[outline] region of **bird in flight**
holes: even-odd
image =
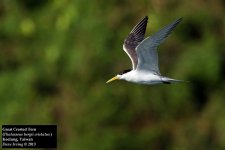
[[[123,80],[130,82],[142,84],[158,84],[162,83],[169,84],[175,82],[180,82],[183,80],[178,80],[162,76],[160,73],[158,65],[158,59],[157,48],[166,38],[177,25],[181,22],[182,18],[176,20],[171,23],[163,28],[159,31],[151,36],[150,36],[145,39],[144,38],[148,21],[148,17],[146,16],[135,26],[129,34],[124,41],[123,45],[123,49],[129,57],[131,59],[132,65],[132,69],[125,70],[118,74],[117,75],[106,82],[107,83],[111,82],[118,79]]]

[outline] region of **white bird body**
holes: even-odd
[[[125,40],[123,45],[123,49],[129,57],[131,59],[132,65],[132,69],[126,70],[107,81],[107,83],[108,83],[117,79],[125,80],[125,81],[142,84],[155,84],[164,83],[169,84],[173,82],[181,82],[181,80],[172,79],[167,77],[161,76],[158,65],[158,57],[157,48],[168,36],[171,32],[178,24],[181,20],[181,18],[164,27],[164,28],[159,31],[151,36],[150,36],[145,39],[144,38],[145,33],[148,20],[147,16],[141,20],[133,29],[129,34]]]
[[[133,70],[123,75],[121,75],[120,79],[130,82],[144,84],[155,84],[162,83],[162,80],[160,76],[156,75],[151,72],[141,71],[139,71]],[[119,74],[118,76],[120,76]]]

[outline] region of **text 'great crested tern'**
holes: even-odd
[[[118,79],[136,83],[145,84],[157,84],[164,83],[169,84],[173,82],[180,82],[183,80],[178,80],[162,76],[160,73],[158,65],[158,59],[157,48],[166,38],[177,25],[181,22],[182,18],[178,19],[166,26],[156,33],[151,36],[150,36],[145,39],[144,38],[148,21],[148,16],[146,16],[135,26],[124,41],[123,48],[123,49],[127,54],[128,55],[132,62],[132,69],[125,70],[106,82],[107,83],[111,82]]]

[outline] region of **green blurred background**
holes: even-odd
[[[58,149],[63,150],[191,150],[225,150],[225,4],[225,0],[166,0],[140,0],[136,1],[128,0],[28,0],[0,0],[0,7],[0,124],[58,124]],[[131,68],[130,60],[122,50],[122,44],[124,39],[137,22],[146,15],[150,16],[146,36],[151,34],[178,18],[183,17],[182,21],[167,40],[159,48],[160,68],[163,75],[178,79],[189,80],[190,84],[154,85],[156,86],[139,85],[120,81],[104,84],[107,80],[122,70]]]

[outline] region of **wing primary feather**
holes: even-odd
[[[180,21],[181,23],[182,18],[180,18],[178,19],[166,26],[156,33],[151,36],[148,37],[139,44],[136,48],[138,58],[138,62],[137,69],[140,70],[152,71],[151,72],[161,75],[158,67],[158,59],[157,48],[166,38],[179,23]]]
[[[151,37],[154,41],[157,46],[163,42],[173,30],[182,20],[182,18],[180,18],[170,24],[166,26],[152,36]]]
[[[137,54],[135,48],[143,41],[146,30],[146,28],[148,20],[148,16],[146,16],[136,25],[135,26],[129,34],[124,41],[123,48],[124,50],[127,54],[131,60],[132,62],[133,69],[135,69],[137,65],[138,61]]]
[[[146,31],[146,28],[148,20],[148,16],[145,17],[134,27],[130,33],[130,34],[134,34],[134,36],[135,36],[137,41],[140,42],[144,39],[144,35]]]

